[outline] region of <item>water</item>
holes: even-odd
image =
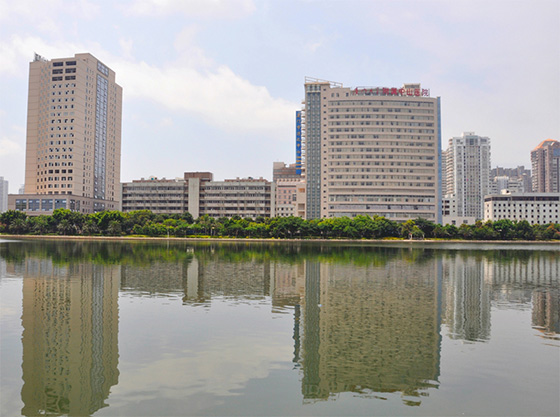
[[[559,415],[560,369],[560,254],[558,245],[464,245],[312,243],[238,243],[51,241],[5,241],[0,241],[0,412],[1,416],[31,415],[155,416],[211,415],[516,415]]]

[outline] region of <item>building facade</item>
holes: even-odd
[[[0,213],[7,211],[8,207],[8,198],[9,182],[6,180],[4,180],[4,177],[0,176]]]
[[[10,207],[33,214],[44,214],[52,211],[57,199],[59,206],[87,213],[120,208],[121,115],[122,111],[122,88],[116,83],[115,72],[89,53],[81,53],[73,57],[47,60],[36,54],[34,61],[30,63],[27,126],[25,177],[25,195],[9,197]]]
[[[560,192],[560,142],[550,139],[542,141],[531,153],[532,171],[532,192]]]
[[[508,168],[496,166],[498,167],[491,169],[490,178],[492,184],[496,177],[508,177],[508,188],[511,184],[515,184],[512,188],[516,187],[519,189],[515,192],[532,192],[532,185],[531,170],[527,169],[523,166],[518,166],[515,168]],[[500,190],[495,191],[493,188],[491,191],[492,194],[498,194],[502,191]]]
[[[227,179],[223,181],[210,181],[205,183],[200,198],[200,211],[201,215],[207,215],[215,218],[239,216],[245,218],[272,217],[275,210],[275,184],[262,178],[257,179],[249,178],[245,179]]]
[[[275,210],[276,188],[274,183],[262,178],[232,179],[227,179],[223,181],[214,181],[212,172],[185,172],[184,177],[172,180],[154,178],[136,180],[122,184],[122,212],[127,212],[139,210],[149,210],[155,213],[180,214],[188,212],[195,218],[206,215],[216,218],[238,216],[246,218],[267,217],[273,217]]]
[[[484,196],[490,193],[490,172],[491,168],[490,153],[490,138],[476,135],[472,132],[464,132],[461,137],[454,137],[449,140],[449,146],[442,158],[443,162],[445,181],[443,181],[443,195],[455,199],[458,217],[473,217],[477,219],[482,219],[484,214]]]
[[[273,162],[273,181],[276,182],[280,179],[300,180],[302,177],[301,172],[298,173],[297,163],[287,165],[283,162]]]
[[[523,180],[518,178],[513,178],[506,176],[495,176],[491,181],[490,185],[489,194],[500,194],[504,191],[508,191],[512,193],[517,193],[530,192],[525,189],[525,184]]]
[[[305,84],[305,121],[303,134],[305,145],[304,168],[307,188],[306,207],[306,219],[330,217],[365,215],[380,215],[396,221],[403,221],[420,217],[436,222],[441,221],[440,160],[441,137],[440,132],[440,99],[430,97],[429,90],[421,88],[420,84],[406,84],[401,88],[344,88],[342,84],[307,78]]]
[[[187,211],[185,198],[187,182],[182,178],[172,179],[157,179],[157,177],[151,177],[147,179],[135,180],[128,183],[122,183],[122,212],[128,212],[138,210],[149,210],[155,213],[181,214]]]
[[[441,224],[444,225],[450,224],[458,226],[462,224],[475,224],[477,218],[470,216],[459,216],[457,206],[457,198],[453,195],[445,195],[442,199],[442,220]]]
[[[560,193],[517,193],[513,194],[489,195],[485,197],[485,204],[484,221],[488,220],[495,221],[503,219],[508,219],[514,221],[527,220],[531,225],[538,224],[560,223]]]

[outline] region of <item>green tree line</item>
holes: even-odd
[[[270,218],[260,217],[253,219],[236,216],[229,218],[224,217],[218,219],[205,215],[195,220],[188,212],[181,214],[155,214],[148,210],[143,210],[124,213],[117,211],[105,211],[92,214],[84,214],[66,209],[57,209],[50,215],[28,216],[23,212],[11,210],[0,214],[0,233],[28,235],[139,236],[162,237],[193,237],[202,236],[247,238],[310,239],[316,238],[331,239],[371,239],[394,238],[417,239],[429,238],[475,240],[560,240],[560,224],[531,225],[526,221],[513,221],[505,219],[496,221],[479,221],[472,225],[463,224],[459,227],[452,225],[440,225],[421,218],[398,223],[381,216],[372,216],[360,215],[353,218],[345,217],[307,220],[297,217],[278,217]]]

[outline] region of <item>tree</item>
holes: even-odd
[[[64,235],[74,235],[76,231],[75,227],[68,219],[64,218],[58,223],[57,228],[57,230],[59,234]]]
[[[18,217],[11,221],[11,222],[9,226],[8,225],[8,230],[10,233],[17,234],[24,234],[28,232],[28,225],[25,219],[21,217]]]
[[[352,221],[353,226],[362,238],[370,238],[374,237],[375,231],[375,223],[373,219],[369,216],[365,215],[359,215],[354,217]]]
[[[193,224],[194,223],[194,219],[192,215],[188,212],[184,212],[181,216],[181,219],[185,221],[189,224]]]
[[[107,228],[107,234],[113,236],[118,236],[122,234],[122,229],[121,222],[120,222],[116,220],[112,220],[109,224]]]
[[[25,212],[14,210],[9,210],[2,213],[0,213],[0,223],[4,224],[6,229],[9,230],[10,226],[18,219],[24,221],[28,218]]]
[[[49,220],[50,216],[44,215],[40,215],[38,216],[30,216],[27,220],[30,232],[36,234],[41,235],[49,233],[50,227]]]
[[[528,240],[534,240],[535,238],[535,233],[533,229],[527,220],[522,220],[513,224],[515,224],[515,238],[519,239]]]
[[[501,219],[493,222],[492,226],[501,240],[509,240],[513,238],[515,234],[515,225],[511,220],[507,219]]]
[[[386,218],[382,216],[376,216],[373,218],[374,222],[374,238],[395,237],[399,237],[399,227],[397,223]]]
[[[436,226],[436,224],[426,219],[419,217],[414,220],[415,225],[419,227],[419,229],[423,232],[424,236],[425,237],[429,238],[434,237],[434,230]]]
[[[408,220],[406,221],[400,225],[400,236],[404,238],[411,238],[412,236],[412,230],[415,225],[415,221],[413,220]]]

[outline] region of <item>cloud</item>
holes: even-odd
[[[175,14],[179,13],[189,17],[207,18],[216,19],[237,19],[251,14],[257,9],[252,0],[135,0],[124,9],[127,13],[136,15],[163,16]]]
[[[19,154],[23,154],[23,149],[18,142],[12,140],[7,138],[1,138],[0,141],[0,156],[2,157],[6,156]]]
[[[0,21],[5,21],[13,19],[17,19],[18,22],[25,21],[34,23],[34,27],[53,33],[59,33],[61,30],[61,26],[55,22],[60,20],[60,15],[63,14],[76,18],[91,20],[99,15],[100,7],[93,2],[85,0],[43,0],[39,1],[33,0],[20,0],[16,1],[4,0],[0,0]],[[68,29],[65,25],[63,29]]]
[[[67,41],[52,43],[46,41],[40,37],[36,36],[28,36],[14,35],[6,42],[0,43],[0,54],[3,58],[0,62],[0,74],[21,76],[26,78],[29,75],[27,69],[30,61],[32,61],[34,51],[47,59],[74,56],[75,53],[85,51],[100,50],[101,48],[95,44],[79,44]]]
[[[175,62],[151,64],[122,55],[116,56],[104,50],[96,44],[78,44],[63,42],[49,43],[37,37],[27,37],[15,36],[7,43],[0,45],[0,55],[11,58],[0,61],[0,74],[5,74],[26,76],[27,72],[20,69],[27,67],[32,57],[31,52],[36,51],[47,58],[70,56],[79,51],[89,51],[115,70],[117,75],[117,83],[123,87],[125,100],[138,99],[150,100],[172,111],[186,112],[201,118],[205,122],[224,130],[236,132],[255,133],[276,139],[292,139],[292,132],[294,113],[299,107],[297,103],[273,97],[265,87],[256,85],[238,75],[228,66],[215,64],[192,41],[194,37],[191,30],[185,30],[178,35],[176,42],[177,53]],[[125,50],[132,47],[131,43],[124,41],[120,45]]]
[[[223,129],[230,129],[238,132],[245,130],[258,130],[264,132],[272,132],[286,125],[290,126],[298,104],[281,99],[273,98],[265,87],[254,85],[237,75],[228,66],[220,66],[212,70],[202,72],[192,68],[173,64],[163,67],[159,67],[145,63],[117,62],[114,66],[128,98],[150,99],[171,110],[195,113],[210,123]]]

